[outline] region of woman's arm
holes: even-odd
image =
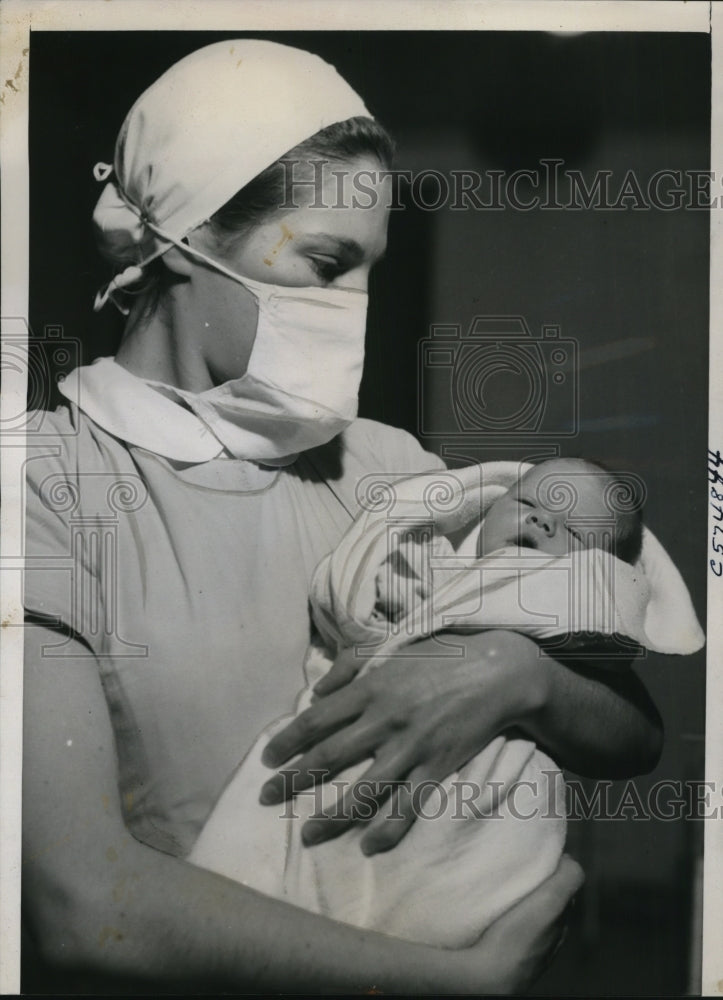
[[[279,801],[290,789],[299,790],[313,783],[312,771],[333,776],[345,767],[370,757],[376,758],[364,779],[379,782],[380,792],[392,782],[442,781],[502,732],[517,727],[543,745],[560,764],[584,775],[617,777],[650,770],[657,762],[663,740],[659,716],[640,681],[630,672],[591,670],[586,674],[557,663],[528,638],[510,631],[495,630],[453,639],[463,642],[468,653],[465,657],[442,656],[434,639],[420,642],[349,684],[363,661],[347,650],[316,690],[323,697],[270,741],[263,760],[274,768],[304,750],[303,756],[294,763],[294,785],[279,774],[264,785],[263,802]],[[403,821],[379,818],[370,823],[361,845],[370,853],[396,845],[416,819],[407,788],[395,788]],[[341,833],[350,824],[355,793],[350,788],[343,818],[308,820],[303,832],[310,843]]]
[[[176,991],[289,992],[365,992],[374,987],[384,992],[413,993],[514,991],[527,987],[540,972],[560,936],[564,912],[581,879],[579,868],[567,860],[547,883],[493,925],[475,947],[454,952],[427,947],[346,926],[297,909],[141,844],[127,833],[119,807],[113,734],[94,659],[77,645],[75,655],[43,659],[41,643],[57,643],[57,637],[43,628],[28,628],[26,647],[24,789],[24,918],[35,946],[56,972],[95,977],[94,985],[144,982],[146,989],[162,984]]]
[[[629,667],[621,670],[618,664],[607,670],[604,657],[564,665],[540,649],[530,649],[530,639],[515,633],[507,633],[511,638],[504,641],[503,655],[512,654],[517,645],[522,670],[528,670],[530,685],[538,685],[519,721],[520,728],[550,753],[561,766],[585,776],[611,779],[628,777],[651,771],[657,765],[663,746],[663,724],[658,711],[641,681]]]

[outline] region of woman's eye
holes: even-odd
[[[532,507],[533,505],[532,501],[526,498],[520,497],[518,497],[518,502],[523,505],[525,506]]]
[[[328,282],[333,280],[341,274],[343,270],[338,260],[332,258],[321,256],[311,256],[308,258],[314,272],[323,280]]]

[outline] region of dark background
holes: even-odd
[[[635,470],[648,487],[646,521],[667,547],[689,586],[700,618],[705,619],[706,550],[704,457],[707,437],[708,216],[701,211],[425,211],[408,204],[392,215],[388,256],[373,275],[362,414],[418,432],[419,389],[425,390],[425,424],[442,435],[426,440],[428,447],[470,450],[443,413],[443,389],[417,368],[418,344],[435,322],[467,326],[477,314],[524,316],[534,336],[544,324],[555,324],[578,345],[579,421],[576,437],[559,441],[563,454],[582,454]],[[557,157],[592,181],[596,170],[613,171],[613,191],[631,168],[643,184],[658,169],[709,169],[710,44],[708,35],[591,33],[572,37],[538,33],[387,32],[248,33],[308,48],[335,64],[398,141],[397,167],[422,171],[535,169],[542,157]],[[53,329],[79,342],[83,362],[114,352],[121,326],[113,307],[92,315],[95,290],[110,277],[94,249],[90,219],[100,188],[90,172],[96,160],[112,161],[115,135],[134,98],[173,62],[202,45],[239,33],[33,32],[30,53],[31,289],[30,319],[38,363],[48,376],[30,387],[43,404],[56,373],[49,348]],[[584,865],[589,879],[575,911],[568,942],[538,987],[546,994],[675,994],[696,988],[699,935],[701,824],[627,820],[619,822],[571,822],[569,849]],[[637,781],[643,797],[654,780],[702,779],[705,661],[701,653],[684,659],[650,655],[638,667],[665,719],[667,745],[656,772]],[[498,457],[493,440],[475,435],[478,458]],[[536,443],[529,438],[501,443],[506,455]],[[24,989],[52,992],[26,971]],[[553,425],[556,406],[567,412],[564,398],[549,400]]]

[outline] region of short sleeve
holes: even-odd
[[[79,473],[76,453],[78,441],[61,435],[44,434],[42,443],[29,442],[26,466],[25,493],[24,603],[27,619],[44,623],[80,638],[93,650],[96,638],[102,630],[103,612],[98,570],[104,543],[98,517],[85,517],[84,478],[93,478]]]
[[[388,426],[372,420],[360,419],[354,423],[347,433],[354,442],[355,449],[366,451],[370,470],[384,472],[390,475],[409,475],[442,470],[446,468],[444,461],[437,455],[424,449],[411,434],[401,429]]]

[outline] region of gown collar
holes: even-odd
[[[141,378],[132,374],[110,357],[98,358],[93,364],[74,369],[58,386],[59,391],[97,424],[114,436],[128,443],[175,461],[190,463],[205,462],[227,454],[223,446],[205,423],[192,412],[148,384]]]

